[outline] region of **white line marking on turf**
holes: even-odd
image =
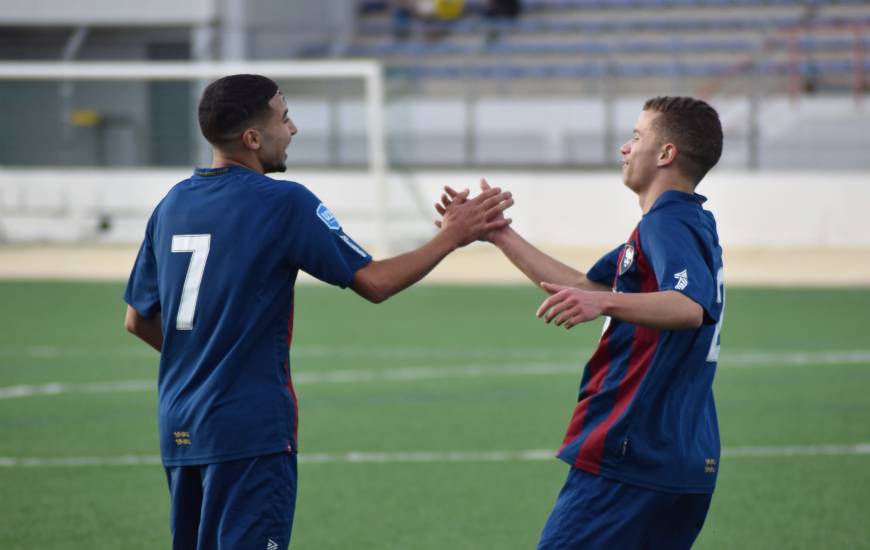
[[[161,458],[156,455],[139,456],[78,457],[36,458],[18,458],[0,457],[0,467],[70,467],[93,466],[123,466],[146,465],[161,465]]]
[[[536,364],[508,365],[468,365],[460,367],[443,366],[431,367],[410,367],[372,371],[368,370],[357,370],[305,372],[293,376],[294,384],[340,383],[347,382],[427,380],[458,378],[472,378],[490,376],[535,376],[572,373],[580,374],[582,367],[577,364],[549,363],[538,363]]]
[[[436,452],[425,451],[407,452],[360,452],[299,454],[300,463],[311,464],[355,463],[360,464],[458,462],[532,462],[555,459],[555,451],[547,448],[515,451],[458,451]],[[765,447],[739,447],[722,449],[722,458],[774,458],[808,456],[839,456],[870,455],[870,442],[847,445],[816,445]],[[24,458],[0,457],[0,467],[67,467],[160,465],[161,461],[158,455],[88,457]]]
[[[577,361],[579,365],[592,353],[593,349],[579,348],[575,349],[523,348],[446,348],[408,347],[305,346],[294,346],[292,352],[293,358],[334,359],[353,359],[366,358],[386,360],[456,360],[482,362],[493,360]],[[788,351],[738,350],[723,353],[720,363],[724,365],[785,363],[792,364],[825,364],[870,363],[870,350]],[[55,359],[69,357],[127,357],[158,358],[157,353],[144,346],[112,348],[81,348],[46,346],[29,346],[18,348],[0,348],[0,358],[11,357],[23,357],[37,359]]]
[[[803,456],[816,456],[823,455],[830,456],[863,455],[870,454],[870,442],[851,445],[813,445],[770,447],[740,447],[722,450],[722,456],[730,458],[751,457],[780,457]]]
[[[391,463],[426,462],[520,462],[548,460],[555,458],[555,450],[542,449],[519,451],[464,451],[430,452],[425,451],[409,452],[364,452],[301,454],[299,458],[301,463]]]
[[[292,353],[294,357],[340,359],[352,359],[362,357],[387,360],[442,359],[484,360],[490,358],[547,359],[573,357],[592,350],[575,349],[519,348],[442,348],[391,346],[374,347],[350,346],[308,346],[302,345],[293,347]],[[156,357],[156,352],[144,346],[95,348],[78,347],[61,347],[45,345],[0,348],[0,357],[23,357],[41,359],[51,359],[67,357]]]
[[[755,351],[739,352],[728,355],[723,355],[720,361],[720,365],[728,367],[739,366],[781,365],[790,366],[813,365],[833,365],[870,364],[870,350],[853,350],[849,351],[792,352],[761,352]]]
[[[375,371],[367,370],[346,370],[298,373],[293,376],[294,385],[385,381],[389,382],[481,377],[488,376],[536,376],[569,373],[580,373],[580,367],[576,365],[548,364],[507,365],[498,367],[490,365],[471,365],[459,368],[455,367],[413,367]],[[52,383],[41,385],[25,385],[6,387],[0,387],[0,399],[23,397],[56,395],[70,393],[106,393],[148,391],[156,389],[156,380],[132,380],[130,381],[95,383]]]
[[[130,392],[149,391],[156,388],[156,380],[131,380],[127,381],[92,383],[80,383],[76,384],[52,383],[41,385],[25,385],[6,387],[0,387],[0,399],[22,397],[55,395],[71,393],[107,393]]]
[[[373,370],[341,370],[304,372],[293,375],[295,385],[322,384],[326,383],[391,382],[507,376],[539,376],[569,374],[580,374],[582,370],[582,361],[568,363],[494,364],[455,366],[426,366]],[[724,368],[763,366],[846,365],[870,365],[870,351],[768,353],[756,352],[736,353],[722,358],[720,366]],[[25,385],[0,387],[0,399],[22,397],[55,395],[71,393],[104,393],[153,391],[156,387],[156,380],[130,380],[126,381],[91,383],[50,383],[42,385]]]

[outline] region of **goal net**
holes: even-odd
[[[6,114],[0,137],[0,239],[11,241],[80,241],[99,240],[130,241],[141,237],[142,221],[168,186],[189,174],[191,166],[211,163],[211,148],[199,134],[195,110],[201,92],[209,82],[228,74],[247,73],[263,74],[277,81],[287,99],[290,115],[301,131],[288,150],[288,174],[275,176],[309,183],[298,176],[337,170],[363,199],[345,210],[348,216],[359,218],[366,227],[366,241],[383,251],[388,248],[385,210],[377,205],[386,204],[387,151],[385,138],[384,85],[381,65],[373,60],[346,61],[288,62],[12,62],[0,63],[0,97]],[[325,190],[326,198],[343,194],[336,184]]]

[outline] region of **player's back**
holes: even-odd
[[[310,204],[312,195],[299,184],[274,180],[238,166],[213,170],[201,170],[172,189],[154,212],[148,231],[155,259],[164,337],[159,385],[161,444],[166,464],[204,463],[280,451],[294,446],[295,402],[289,387],[288,345],[292,303],[292,287],[298,270],[290,258],[288,243],[304,238],[304,228],[293,231],[294,208]]]

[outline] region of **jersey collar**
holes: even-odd
[[[650,210],[651,211],[661,207],[669,203],[695,203],[701,206],[707,199],[706,197],[697,193],[688,193],[676,190],[667,190],[658,197]]]
[[[242,173],[246,172],[257,173],[250,169],[241,165],[233,164],[221,167],[196,167],[193,175],[201,177],[206,177],[221,176],[230,173]]]
[[[210,177],[224,175],[230,172],[230,166],[215,168],[208,167],[204,168],[200,167],[195,168],[194,175],[201,177]]]

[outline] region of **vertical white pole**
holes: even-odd
[[[375,207],[376,240],[375,244],[379,255],[387,255],[391,252],[387,223],[388,192],[387,171],[388,166],[385,127],[385,100],[383,74],[379,63],[372,60],[366,78],[366,93],[368,136],[367,144],[368,150],[369,174],[373,182],[376,200]]]
[[[224,9],[220,19],[220,45],[221,59],[227,61],[244,61],[247,57],[247,23],[245,17],[246,13],[244,0],[224,0],[223,5]]]
[[[190,122],[192,129],[192,141],[191,145],[192,157],[195,166],[202,167],[209,167],[212,162],[212,148],[202,135],[198,120],[198,105],[202,94],[209,83],[209,79],[191,80],[190,90],[192,110]],[[191,41],[192,57],[194,61],[203,63],[213,60],[214,54],[213,50],[214,36],[213,28],[210,24],[204,23],[193,28],[191,32]]]

